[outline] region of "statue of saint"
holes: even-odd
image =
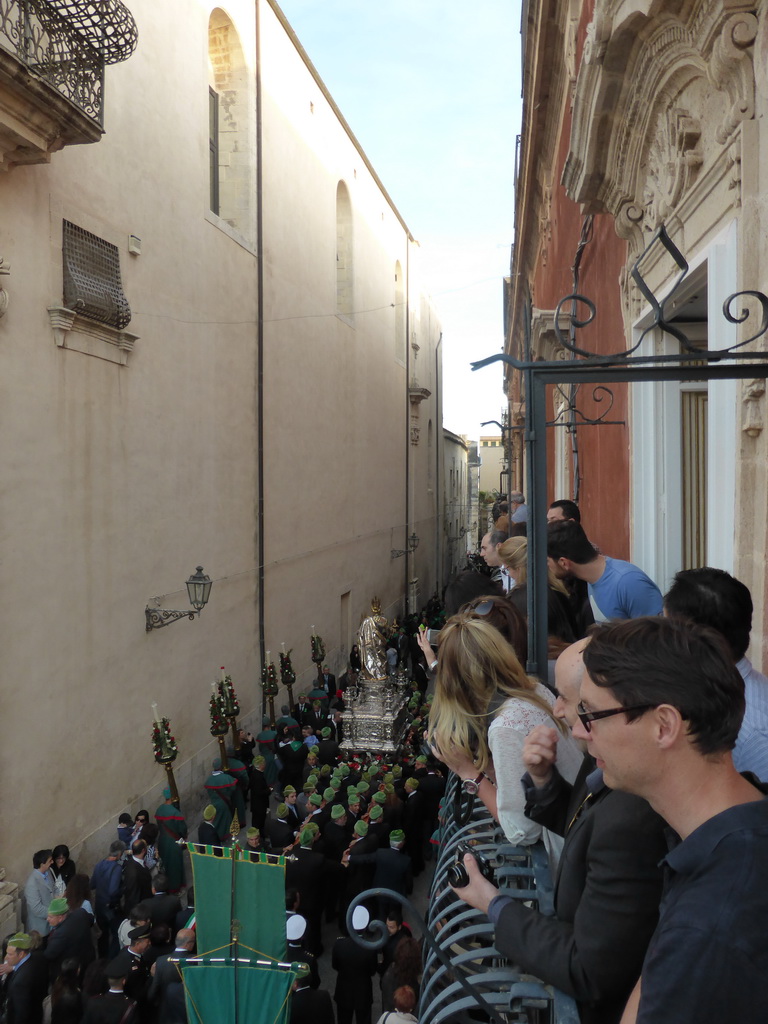
[[[387,667],[386,648],[388,629],[387,619],[381,614],[381,606],[378,598],[374,597],[371,604],[371,610],[368,616],[364,618],[359,629],[357,638],[360,651],[363,678],[373,679],[385,679],[387,675]]]

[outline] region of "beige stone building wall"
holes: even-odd
[[[12,269],[3,281],[10,303],[0,323],[1,528],[0,653],[4,700],[0,723],[0,769],[6,782],[0,808],[6,828],[0,858],[11,880],[24,881],[34,850],[65,841],[85,869],[102,855],[120,811],[157,807],[165,777],[153,761],[150,739],[153,700],[170,719],[180,750],[176,773],[186,813],[195,812],[214,747],[208,730],[207,699],[221,664],[233,675],[246,722],[255,724],[261,712],[260,642],[276,657],[282,640],[291,646],[299,680],[310,676],[310,625],[324,636],[331,665],[341,668],[356,621],[375,592],[389,615],[402,612],[410,578],[428,595],[436,584],[436,489],[429,490],[427,437],[411,445],[409,377],[418,370],[421,423],[439,422],[439,324],[408,279],[415,244],[370,165],[271,4],[260,2],[261,104],[257,104],[256,9],[253,0],[234,0],[225,13],[209,5],[132,1],[141,41],[131,60],[106,70],[105,136],[95,145],[67,147],[43,165],[14,167],[0,178],[1,256]],[[62,306],[62,223],[64,218],[116,245],[132,319],[125,331],[137,338],[130,352],[95,336],[87,324],[54,332],[47,308]],[[146,633],[144,607],[186,608],[185,580],[198,564],[214,579],[210,602],[199,618]],[[337,182],[348,188],[353,236],[353,308],[346,320],[337,315]],[[220,214],[209,210],[209,86],[220,92]],[[419,516],[420,545],[412,556],[392,559]],[[259,607],[260,525],[264,524],[264,607]],[[409,316],[397,322],[392,304],[399,293]],[[140,239],[140,256],[128,252],[130,234]],[[257,219],[259,174],[263,199],[263,221]]]
[[[479,487],[481,491],[499,491],[500,483],[500,477],[505,461],[505,454],[501,435],[481,435],[479,444],[480,470],[480,480]]]

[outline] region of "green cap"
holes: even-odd
[[[323,775],[330,775],[331,773],[330,765],[326,764],[321,765],[320,774]]]
[[[310,831],[314,834],[319,833],[320,829],[319,825],[315,822],[311,821],[304,826],[305,829]]]
[[[51,915],[58,915],[67,914],[69,907],[67,899],[63,897],[58,897],[51,901],[48,906],[47,913]]]
[[[216,809],[213,804],[208,804],[203,811],[203,816],[204,820],[208,822],[213,821],[216,816]]]
[[[390,844],[395,843],[399,843],[404,841],[405,837],[403,830],[397,829],[390,832],[389,840]]]
[[[253,838],[257,836],[260,836],[260,832],[258,828],[254,826],[247,828],[246,832],[247,838]]]
[[[348,797],[354,796],[358,794],[358,788],[354,786],[349,786],[346,791]]]
[[[343,777],[347,777],[350,773],[350,769],[348,764],[342,763],[339,767],[340,773]]]
[[[416,763],[421,764],[426,764],[427,762],[427,757],[424,755],[420,755],[415,758]]]
[[[372,821],[378,821],[383,816],[383,811],[382,807],[378,804],[374,804],[374,806],[370,809],[369,814],[369,819]]]
[[[392,775],[393,773],[394,778],[400,778],[402,774],[402,767],[399,765],[395,765],[392,770]]]
[[[17,932],[8,939],[8,945],[11,945],[20,950],[31,950],[33,940],[29,934],[22,932]]]
[[[313,807],[318,808],[322,806],[323,799],[319,794],[315,792],[309,798],[308,803],[312,805]]]
[[[252,763],[253,767],[258,768],[264,768],[266,764],[266,758],[260,755],[253,758]]]
[[[358,820],[354,826],[354,831],[357,836],[361,837],[365,837],[368,833],[368,824],[362,820]]]
[[[330,783],[330,787],[336,791],[340,790],[341,786],[341,780],[337,777],[331,779]]]
[[[296,789],[291,785],[286,785],[283,790],[283,795],[286,796],[293,793],[294,794],[296,793]]]
[[[278,818],[284,818],[288,813],[288,809],[287,805],[282,801],[277,807],[276,813]]]
[[[311,845],[315,832],[314,830],[306,827],[301,830],[300,837],[300,844],[303,846],[307,845]]]
[[[393,783],[387,783],[384,788],[385,794],[390,795],[395,792]]]
[[[315,774],[310,774],[307,779],[307,784],[311,784],[312,786],[316,786],[318,781],[318,776]]]
[[[386,801],[386,792],[377,791],[372,795],[372,800],[375,805],[383,805]]]
[[[346,814],[345,808],[341,804],[337,804],[332,807],[331,813],[331,817],[333,821],[337,821]]]
[[[331,731],[330,727],[325,727],[321,729],[321,734],[324,739],[328,739],[331,735]]]
[[[383,780],[385,784],[394,782],[394,776],[391,771],[384,774]]]
[[[335,789],[329,787],[324,790],[323,794],[323,798],[328,802],[332,801],[336,798],[336,793]]]
[[[405,782],[405,787],[408,788],[414,789],[418,788],[419,784],[419,780],[413,777],[409,777]]]
[[[357,786],[357,791],[363,794],[367,792],[370,788],[369,783],[365,781],[361,781]]]

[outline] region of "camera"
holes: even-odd
[[[474,857],[482,876],[492,883],[494,882],[494,869],[486,858],[474,848],[467,843],[460,843],[457,848],[457,861],[449,870],[447,878],[450,886],[454,888],[463,888],[469,884],[469,876],[463,861],[464,855],[469,852]]]
[[[427,639],[430,645],[434,647],[437,647],[439,640],[441,631],[429,628],[426,632]]]

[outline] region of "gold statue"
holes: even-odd
[[[357,639],[360,650],[362,673],[365,678],[374,679],[385,679],[387,675],[387,668],[386,647],[388,628],[387,620],[381,613],[381,605],[378,597],[373,597],[369,615],[362,620],[358,633]]]

